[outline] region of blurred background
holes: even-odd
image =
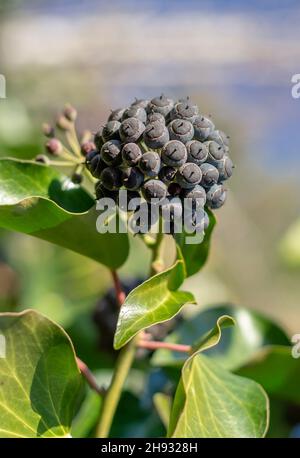
[[[300,138],[299,134],[300,100],[291,98],[292,75],[300,72],[300,3],[295,0],[255,0],[247,3],[236,0],[185,1],[143,0],[88,1],[80,0],[30,0],[24,1],[0,0],[0,73],[5,75],[7,83],[7,98],[0,101],[0,155],[32,158],[43,150],[43,142],[40,129],[41,122],[52,119],[67,101],[75,105],[80,112],[78,128],[96,130],[106,119],[110,110],[131,103],[134,98],[151,98],[162,92],[173,98],[189,95],[197,103],[204,114],[211,114],[218,127],[231,136],[231,153],[236,165],[234,177],[230,182],[227,206],[217,212],[218,225],[213,238],[211,256],[204,270],[188,280],[188,286],[195,293],[200,307],[218,303],[233,303],[263,312],[284,326],[290,336],[300,332],[299,295],[300,246],[299,199]],[[2,231],[0,246],[0,309],[35,307],[58,321],[68,329],[75,342],[80,339],[81,352],[92,367],[98,357],[95,341],[97,332],[88,319],[98,297],[110,286],[110,278],[104,270],[91,261],[27,236]],[[140,257],[132,256],[122,270],[124,278],[145,274],[147,252],[139,245]],[[85,351],[92,347],[95,352]]]

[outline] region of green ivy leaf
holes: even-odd
[[[166,429],[168,428],[171,412],[172,402],[171,397],[163,393],[155,393],[153,397],[153,402],[155,407],[162,422]]]
[[[129,250],[128,236],[124,233],[114,233],[99,234],[96,229],[96,223],[97,215],[92,197],[82,188],[71,183],[68,179],[49,167],[29,161],[20,161],[9,159],[1,159],[0,164],[0,179],[1,183],[0,198],[0,227],[29,234],[71,250],[95,260],[113,269],[120,267],[126,260]]]
[[[177,290],[184,279],[184,267],[182,259],[178,259],[172,267],[150,278],[130,292],[121,308],[114,340],[114,348],[119,349],[135,336],[138,332],[155,324],[169,320],[178,313],[184,304],[195,302],[194,296],[190,293]]]
[[[208,229],[205,232],[204,238],[202,242],[193,244],[191,243],[186,243],[186,237],[192,238],[193,236],[184,232],[179,234],[175,234],[175,238],[177,245],[181,252],[185,263],[187,275],[188,277],[198,272],[204,265],[209,255],[210,243],[211,236],[216,223],[216,219],[213,213],[208,209],[206,209],[210,221]]]
[[[0,436],[9,438],[26,437],[70,437],[70,428],[75,408],[82,385],[82,378],[76,363],[74,351],[71,341],[63,329],[50,320],[34,311],[29,310],[21,313],[5,313],[0,315],[0,333],[3,353],[0,359],[0,399],[1,413]]]
[[[279,346],[266,347],[257,352],[246,364],[237,371],[238,374],[253,379],[262,385],[268,394],[274,398],[300,405],[300,393],[299,389],[300,369],[300,359],[292,357],[291,351],[291,347]]]
[[[73,438],[85,438],[90,437],[96,426],[99,419],[99,415],[102,403],[102,398],[96,391],[89,390],[86,395],[86,396],[81,405],[79,410],[76,415],[72,424],[71,434]]]
[[[282,345],[289,345],[289,340],[286,334],[273,322],[257,312],[229,305],[223,306],[211,307],[183,321],[172,334],[167,337],[166,341],[174,343],[183,343],[189,345],[194,345],[200,335],[205,333],[214,326],[219,316],[226,315],[233,317],[236,326],[223,330],[221,342],[217,345],[207,351],[207,355],[212,358],[226,369],[230,370],[234,370],[243,365],[262,347],[273,344]],[[154,354],[152,358],[152,363],[156,366],[174,366],[181,367],[185,360],[182,353],[174,352],[164,349],[159,349]]]
[[[263,389],[254,381],[231,374],[206,356],[196,353],[187,360],[183,367],[181,380],[175,395],[168,436],[176,438],[219,438],[248,438],[265,437],[268,425],[268,399]]]

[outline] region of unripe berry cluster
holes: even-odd
[[[212,209],[220,208],[225,202],[227,192],[223,184],[232,174],[233,164],[229,155],[229,137],[223,132],[217,129],[211,119],[200,114],[198,107],[187,98],[175,102],[166,96],[162,95],[149,100],[135,100],[129,107],[112,111],[105,125],[95,134],[94,143],[96,148],[86,154],[86,165],[92,175],[100,180],[96,186],[96,198],[111,197],[117,201],[119,189],[124,188],[131,192],[133,197],[142,196],[150,204],[152,198],[168,207],[173,196],[178,197],[175,212],[182,204],[184,198],[190,198],[195,205],[207,206]],[[206,225],[209,223],[205,212]]]

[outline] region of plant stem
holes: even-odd
[[[174,351],[188,353],[191,351],[191,346],[188,345],[178,344],[166,342],[155,341],[139,340],[138,345],[139,347],[151,350],[154,350],[162,348],[167,349]]]
[[[160,229],[157,235],[155,243],[152,247],[152,256],[151,265],[150,276],[152,276],[158,273],[162,270],[163,270],[163,264],[162,260],[160,256],[160,252],[161,244],[163,240],[163,235],[164,235]]]
[[[120,308],[124,301],[126,296],[123,290],[122,289],[121,283],[118,275],[116,271],[111,271],[115,289],[117,302]]]
[[[134,360],[137,336],[129,342],[121,351],[118,358],[110,386],[105,396],[100,421],[96,433],[96,437],[101,438],[108,438],[114,415],[118,405],[126,378]]]
[[[121,395],[124,384],[134,360],[136,349],[141,335],[137,335],[120,351],[110,385],[105,395],[99,422],[96,431],[96,437],[101,438],[108,438],[113,420]],[[151,276],[158,272],[158,267],[160,260],[160,247],[163,237],[163,235],[160,230],[157,235],[155,243],[152,248]],[[117,299],[120,306],[121,306],[125,299],[125,294],[122,290],[121,284],[118,275],[116,271],[112,271],[112,275],[114,283]]]
[[[76,358],[77,366],[91,388],[97,392],[101,397],[105,394],[105,390],[103,388],[99,387],[96,380],[88,367],[82,360],[77,357]]]

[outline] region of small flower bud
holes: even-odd
[[[50,161],[49,160],[47,156],[42,154],[40,154],[35,157],[35,162],[41,163],[47,165],[48,165]]]
[[[59,155],[63,150],[63,146],[61,142],[56,138],[51,138],[46,144],[46,149],[48,153],[55,156],[59,156]]]
[[[83,176],[79,173],[75,172],[72,174],[71,181],[75,184],[81,184],[83,180]]]
[[[62,115],[57,118],[56,125],[59,129],[63,131],[67,131],[71,129],[71,124],[69,120],[63,115]]]
[[[71,122],[73,122],[76,120],[77,116],[77,112],[75,108],[72,105],[68,104],[66,104],[64,109],[63,114],[65,118]]]
[[[87,154],[96,149],[96,148],[95,144],[91,141],[87,141],[81,144],[81,152],[83,156],[87,156]]]
[[[42,126],[42,130],[44,135],[49,138],[53,138],[55,134],[55,130],[54,127],[47,123],[44,123]]]

